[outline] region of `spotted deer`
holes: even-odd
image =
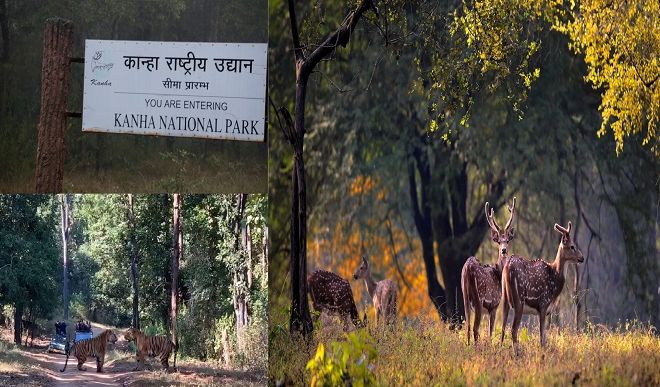
[[[564,267],[567,262],[575,262],[580,263],[584,261],[582,253],[578,250],[570,236],[572,225],[569,220],[567,229],[555,223],[554,229],[561,234],[561,238],[555,259],[551,264],[539,259],[529,260],[519,256],[511,256],[504,266],[502,274],[502,305],[503,315],[502,342],[503,342],[507,318],[510,307],[514,309],[514,318],[512,328],[512,339],[515,353],[519,354],[518,341],[518,332],[523,312],[538,314],[539,320],[541,345],[545,346],[546,341],[545,326],[545,318],[550,308],[554,305],[564,286],[565,279],[564,274]]]
[[[515,236],[515,229],[513,225],[516,198],[514,196],[512,204],[509,208],[510,216],[503,230],[499,227],[494,217],[494,212],[487,201],[484,208],[488,223],[491,229],[491,240],[498,245],[498,256],[495,265],[481,265],[475,256],[469,257],[462,268],[461,277],[461,285],[463,296],[465,316],[467,343],[470,344],[470,317],[471,309],[474,309],[475,317],[473,329],[474,341],[477,342],[483,312],[489,314],[489,337],[492,337],[495,321],[496,311],[501,299],[501,273],[507,258],[508,246]]]
[[[359,318],[352,291],[349,282],[345,279],[332,272],[321,270],[317,270],[307,277],[308,291],[311,297],[314,309],[320,313],[326,312],[326,313],[339,315],[344,325],[345,329],[349,329],[349,318],[356,327],[361,327],[364,325]]]
[[[355,280],[364,279],[368,293],[371,298],[374,305],[377,325],[382,321],[389,325],[396,321],[397,305],[397,288],[393,281],[386,279],[377,282],[372,279],[370,265],[365,256],[361,258],[361,262],[353,276]]]

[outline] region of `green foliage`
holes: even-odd
[[[52,307],[60,288],[56,279],[60,272],[58,268],[58,244],[56,228],[58,223],[56,198],[42,195],[1,195],[0,200],[0,265],[4,274],[0,277],[0,303],[10,304],[22,311],[31,312],[36,317],[51,317]]]
[[[79,252],[92,259],[98,268],[93,274],[90,282],[91,296],[89,308],[91,317],[95,320],[119,326],[126,326],[130,324],[131,308],[131,289],[128,266],[130,256],[126,244],[128,226],[126,216],[125,197],[121,195],[84,195],[78,197],[74,207],[74,218],[78,219],[85,224],[85,242],[80,247]]]
[[[456,2],[395,1],[379,5],[380,18],[361,21],[346,50],[339,50],[311,76],[307,95],[305,149],[308,222],[308,267],[347,271],[347,262],[359,253],[382,257],[395,250],[400,267],[413,267],[414,278],[426,278],[411,206],[408,166],[419,154],[430,166],[428,201],[433,220],[434,251],[443,281],[461,270],[447,270],[451,263],[476,253],[465,246],[477,243],[479,259],[487,263],[497,256],[483,226],[483,204],[493,194],[491,202],[501,204],[515,195],[524,206],[517,224],[516,253],[536,257],[553,257],[557,243],[547,223],[572,220],[579,231],[581,247],[600,263],[581,267],[582,278],[591,278],[584,305],[596,305],[596,292],[611,292],[609,284],[594,279],[599,266],[621,261],[622,257],[604,257],[615,246],[626,246],[625,278],[635,296],[625,307],[628,319],[640,314],[658,324],[656,241],[645,230],[654,230],[659,164],[642,142],[628,142],[618,157],[612,157],[617,141],[611,131],[598,138],[597,133],[603,122],[598,108],[602,95],[586,86],[583,78],[590,66],[569,50],[570,37],[551,29],[568,14],[557,1],[491,0]],[[270,136],[271,255],[270,268],[271,310],[283,310],[290,302],[288,277],[290,244],[291,149],[277,128]],[[285,106],[292,112],[295,83],[287,2],[272,1],[270,19],[270,95],[276,107]],[[296,4],[300,23],[317,11],[325,24],[308,23],[310,30],[331,31],[350,8],[349,4],[318,1],[312,4]],[[389,238],[388,225],[401,232],[404,243],[381,246],[376,241]],[[274,109],[269,113],[271,128],[280,127]],[[611,324],[618,318],[615,312],[601,315]],[[354,190],[367,181],[373,185],[370,190]],[[313,43],[312,36],[301,30],[302,40]],[[604,217],[614,208],[616,217],[604,222]],[[630,112],[646,107],[644,100]],[[394,272],[401,289],[409,291]],[[629,29],[612,22],[611,28]],[[403,272],[408,285],[414,279]],[[416,190],[421,191],[418,172]],[[494,195],[501,184],[502,195]],[[607,43],[619,46],[616,38]],[[573,303],[561,303],[567,310]],[[637,22],[648,23],[652,17]]]
[[[356,386],[374,385],[376,380],[372,370],[374,361],[377,353],[370,335],[365,330],[348,333],[344,341],[334,341],[330,343],[330,348],[327,352],[324,343],[319,343],[316,353],[312,359],[307,363],[306,368],[311,374],[311,386],[335,386],[349,383]]]
[[[243,218],[236,218],[237,195],[183,195],[184,253],[180,260],[178,329],[179,351],[181,355],[207,360],[221,357],[218,344],[220,328],[227,329],[230,342],[236,341],[233,295],[244,291],[249,307],[249,324],[245,331],[246,349],[235,357],[236,364],[261,370],[267,368],[266,309],[268,294],[265,281],[264,244],[266,195],[249,194]],[[69,249],[70,255],[69,268],[71,319],[83,318],[122,329],[131,325],[133,296],[131,269],[133,240],[137,251],[140,326],[146,334],[169,335],[170,288],[171,284],[172,202],[169,195],[133,195],[134,224],[129,221],[128,195],[74,195],[71,210],[73,224]],[[0,195],[0,248],[0,267],[8,270],[0,280],[0,305],[10,321],[16,308],[26,316],[29,311],[34,318],[61,318],[62,307],[61,294],[62,271],[59,208],[56,196]],[[235,226],[236,219],[241,224],[249,224],[252,243],[250,253],[241,248]],[[253,282],[235,280],[236,270],[253,272]]]

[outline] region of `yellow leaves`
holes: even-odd
[[[657,132],[658,118],[660,111],[660,9],[660,1],[633,1],[627,2],[595,0],[583,0],[573,10],[573,17],[568,21],[555,23],[554,28],[570,37],[570,48],[584,57],[588,72],[585,79],[597,89],[603,89],[600,109],[603,120],[598,133],[600,137],[611,130],[615,139],[617,155],[623,150],[625,138],[634,135],[641,135],[643,145],[649,145],[656,156],[660,157],[660,139]]]
[[[521,73],[520,75],[523,79],[525,86],[529,88],[535,80],[539,78],[540,74],[540,70],[541,69],[537,68],[532,71],[533,72],[527,73]]]
[[[524,344],[528,342],[529,341],[529,337],[527,327],[523,327],[521,330],[520,335],[520,342]]]
[[[399,316],[417,316],[423,314],[437,321],[438,316],[427,294],[427,284],[424,266],[421,257],[421,248],[420,243],[413,230],[404,230],[392,219],[383,223],[382,217],[375,217],[363,223],[353,222],[338,222],[333,225],[311,225],[308,236],[308,248],[309,270],[322,269],[333,271],[350,282],[360,314],[365,312],[369,313],[369,318],[373,321],[374,311],[370,308],[371,301],[363,281],[355,281],[352,277],[358,266],[360,258],[364,253],[371,259],[373,276],[377,279],[389,278],[397,284],[399,301]],[[361,195],[374,192],[377,200],[383,199],[388,193],[387,188],[378,184],[378,179],[362,176],[355,178],[351,185],[352,195]]]
[[[357,195],[369,193],[374,186],[374,180],[369,176],[364,176],[360,175],[355,178],[351,184],[350,192],[352,197]]]
[[[453,14],[452,34],[459,32],[465,34],[465,44],[474,51],[473,60],[478,63],[481,74],[492,72],[505,76],[510,73],[520,75],[524,88],[529,89],[538,76],[536,70],[528,70],[530,57],[538,51],[538,44],[531,32],[538,23],[549,22],[552,28],[568,36],[570,49],[583,56],[587,67],[586,81],[601,92],[600,111],[603,119],[598,134],[603,135],[611,131],[615,140],[617,155],[623,150],[625,138],[638,135],[643,145],[649,146],[656,156],[660,158],[660,136],[657,131],[660,118],[660,1],[635,0],[631,1],[586,0],[476,0],[465,4],[462,10]],[[525,40],[530,40],[525,51],[521,48]],[[511,58],[519,58],[517,63]],[[522,90],[523,98],[526,91]]]

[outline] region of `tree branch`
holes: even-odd
[[[297,17],[296,17],[294,0],[290,0],[288,1],[290,20],[291,30],[294,46],[294,53],[296,61],[304,61],[304,53],[300,41],[297,23]]]
[[[355,10],[351,11],[336,31],[328,36],[303,62],[300,71],[300,76],[306,78],[318,63],[334,51],[338,46],[345,47],[348,43],[352,33],[359,20],[366,11],[373,9],[376,13],[376,9],[371,0],[362,0]],[[292,25],[292,33],[297,33],[297,28],[294,32],[294,22],[295,12],[291,13],[293,9],[293,0],[289,0]],[[294,46],[296,39],[294,36]],[[300,45],[298,40],[298,46]]]

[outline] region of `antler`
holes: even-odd
[[[568,228],[565,228],[560,225],[556,223],[555,224],[554,226],[557,231],[560,232],[566,236],[569,236],[572,226],[572,224],[570,220],[568,223]]]
[[[508,207],[508,208],[510,212],[510,217],[507,223],[506,222],[505,230],[508,230],[511,225],[513,222],[514,215],[515,213],[515,209],[516,197],[513,198],[512,206]]]
[[[494,217],[494,213],[493,209],[489,207],[489,203],[487,201],[485,204],[485,211],[487,218],[488,223],[491,228],[497,233],[501,233],[501,230],[499,226],[498,226]],[[490,213],[489,211],[490,208]]]

